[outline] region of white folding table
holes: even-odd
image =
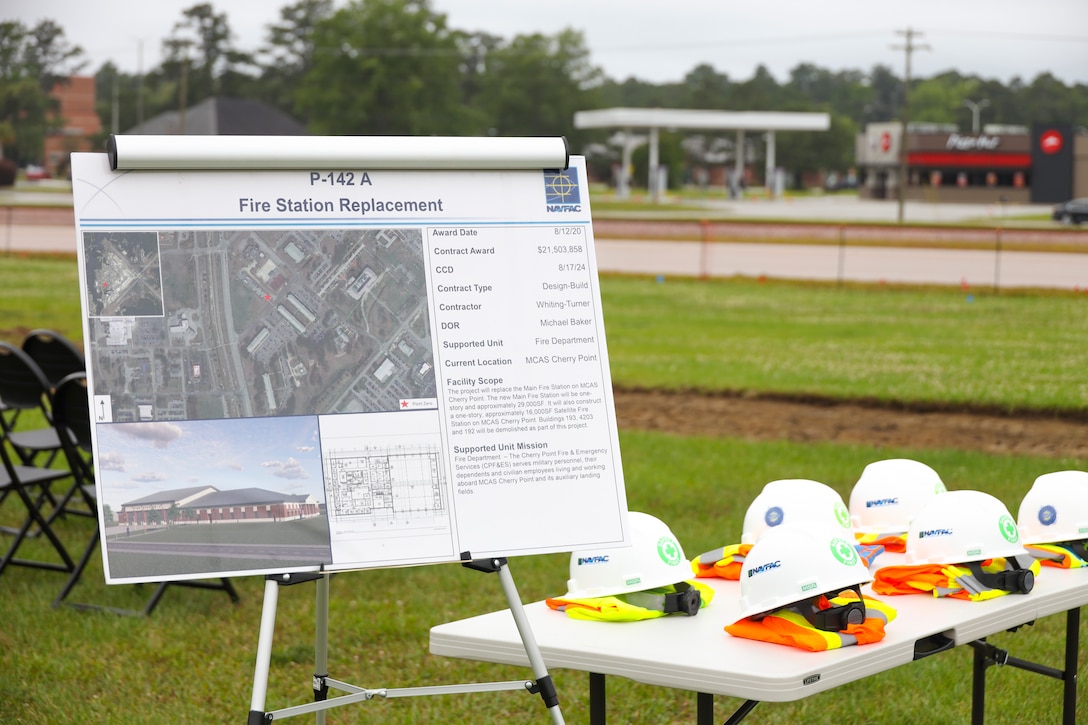
[[[722,628],[739,617],[739,582],[716,579],[703,580],[715,589],[714,600],[695,617],[671,616],[638,622],[617,623],[574,620],[547,607],[543,601],[527,604],[525,611],[547,667],[590,672],[591,723],[601,725],[605,722],[604,676],[617,675],[643,683],[698,692],[698,724],[713,723],[713,695],[724,695],[748,700],[726,723],[738,723],[757,703],[794,701],[965,643],[975,648],[972,722],[981,725],[984,717],[985,668],[994,663],[1008,664],[1064,680],[1063,722],[1072,725],[1075,715],[1077,657],[1080,607],[1088,603],[1088,571],[1043,568],[1030,594],[1012,594],[979,603],[924,595],[875,596],[866,585],[862,591],[896,608],[899,616],[887,626],[885,638],[880,642],[817,653],[729,636]],[[432,627],[429,646],[432,654],[472,660],[526,666],[530,664],[509,609]],[[1065,668],[1060,670],[1018,660],[986,643],[984,637],[1062,612],[1067,612]],[[882,555],[875,564],[888,566],[896,555]]]

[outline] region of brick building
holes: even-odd
[[[102,126],[95,108],[96,84],[93,76],[73,76],[55,85],[51,94],[59,103],[57,114],[63,123],[61,129],[46,136],[43,149],[45,165],[50,174],[55,177],[67,177],[72,152],[94,150],[95,139],[101,134]]]

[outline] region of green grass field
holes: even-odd
[[[609,277],[601,281],[613,381],[622,385],[805,393],[830,397],[956,403],[1008,410],[1045,409],[1078,416],[1088,400],[1079,362],[1088,298],[1072,294],[977,294],[970,303],[959,289],[875,288],[744,281],[707,282]],[[243,601],[233,606],[224,594],[172,586],[153,615],[145,620],[51,607],[64,575],[13,567],[0,576],[0,652],[4,652],[4,674],[0,678],[0,722],[33,725],[73,722],[133,724],[243,722],[249,710],[264,583],[258,576],[234,580]],[[1088,467],[1087,460],[992,455],[951,449],[920,450],[820,443],[758,442],[622,430],[619,437],[630,508],[652,512],[671,525],[689,556],[739,539],[745,508],[766,481],[797,476],[825,481],[846,498],[865,463],[904,455],[928,462],[951,488],[976,488],[995,494],[1014,511],[1036,475],[1051,470]],[[527,678],[528,670],[431,656],[426,650],[430,626],[506,607],[498,582],[488,575],[445,565],[336,574],[330,583],[330,675],[371,689]],[[793,703],[761,703],[744,723],[967,723],[971,705],[971,651],[961,648]],[[82,337],[74,260],[0,256],[0,339],[16,341],[31,327],[51,327],[77,339]],[[328,712],[328,723],[548,722],[538,697],[516,692],[376,700]],[[281,589],[266,706],[269,710],[308,702],[313,669],[314,587],[305,584]],[[987,723],[1060,723],[1060,682],[1006,666],[988,671]],[[612,677],[608,680],[609,720],[619,723],[695,722],[696,695]],[[1060,668],[1066,618],[1053,616],[989,640],[1019,657]],[[514,558],[510,565],[522,598],[529,602],[565,591],[567,555]],[[104,586],[98,555],[72,599],[140,608],[155,585]],[[588,723],[588,687],[582,672],[553,670],[567,723]],[[91,534],[91,520],[70,516],[58,529],[77,555]],[[1080,678],[1078,722],[1088,722],[1088,678]],[[741,701],[717,697],[716,720],[723,721]],[[0,507],[0,524],[20,519],[10,500]],[[1082,649],[1079,670],[1084,674],[1088,653]],[[44,550],[36,540],[26,554]]]

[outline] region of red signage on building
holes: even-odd
[[[1044,154],[1052,155],[1060,152],[1064,144],[1064,140],[1062,134],[1055,130],[1047,130],[1040,136],[1040,148]]]

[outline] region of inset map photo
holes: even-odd
[[[88,313],[90,317],[113,316],[142,317],[147,316],[162,317],[164,313],[163,292],[157,232],[114,231],[110,232],[85,232],[83,238],[86,266]]]
[[[89,286],[93,287],[89,363],[94,369],[95,395],[110,397],[113,422],[126,422],[396,411],[404,401],[428,401],[437,397],[421,233],[420,229],[231,229],[87,234],[96,261],[88,271]],[[139,289],[149,295],[154,288],[155,304],[135,305]],[[132,279],[137,259],[144,261],[145,278]]]

